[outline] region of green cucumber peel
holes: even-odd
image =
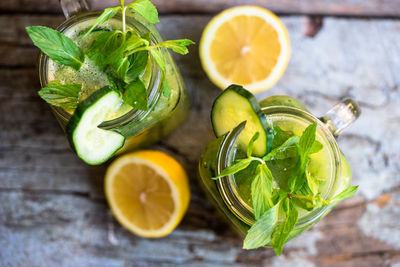
[[[114,131],[102,129],[98,127],[104,120],[109,112],[110,112],[122,101],[121,97],[117,91],[110,87],[106,86],[96,91],[86,99],[80,103],[74,112],[66,127],[66,133],[71,146],[75,151],[79,158],[80,158],[89,165],[97,165],[103,163],[113,156],[124,144],[125,137]]]

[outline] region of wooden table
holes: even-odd
[[[188,56],[175,56],[194,103],[186,125],[151,148],[162,150],[177,158],[185,167],[189,175],[192,196],[188,212],[177,229],[169,237],[153,240],[136,237],[121,227],[110,214],[103,193],[103,177],[106,166],[89,167],[80,161],[72,152],[62,131],[48,107],[37,95],[39,85],[36,64],[37,50],[27,38],[23,27],[30,25],[56,26],[64,20],[57,0],[0,0],[0,133],[0,266],[168,266],[177,264],[203,266],[248,266],[252,265],[295,266],[400,266],[400,19],[400,2],[396,0],[286,0],[155,0],[161,14],[160,32],[167,39],[187,37],[198,43],[202,30],[213,14],[229,6],[241,4],[259,4],[279,13],[290,34],[292,49],[292,57],[286,73],[273,89],[257,96],[261,98],[274,94],[288,94],[301,100],[317,115],[322,115],[327,109],[341,98],[349,95],[358,100],[362,109],[362,117],[338,139],[353,168],[353,183],[360,185],[359,193],[351,199],[344,201],[316,226],[287,245],[283,256],[277,258],[271,249],[263,248],[252,251],[241,250],[242,241],[221,219],[198,186],[197,173],[197,161],[203,149],[212,137],[209,116],[211,102],[220,91],[206,77],[200,65],[197,46],[192,46]],[[92,7],[100,9],[111,2],[95,0]],[[318,31],[320,21],[323,27]]]

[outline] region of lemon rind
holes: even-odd
[[[279,18],[271,12],[263,8],[255,6],[238,6],[225,10],[212,19],[205,28],[200,41],[200,53],[201,63],[208,76],[212,82],[222,89],[224,89],[228,86],[233,83],[231,80],[227,79],[220,74],[210,56],[210,46],[217,30],[222,24],[236,16],[241,15],[254,15],[261,18],[274,27],[278,34],[279,41],[281,45],[281,52],[278,58],[277,63],[274,68],[266,79],[248,84],[240,84],[251,92],[256,93],[266,90],[274,86],[283,74],[289,62],[291,51],[289,37],[286,28]]]
[[[106,173],[105,186],[105,191],[110,208],[120,224],[138,236],[150,238],[156,238],[165,236],[172,232],[179,223],[181,218],[180,219],[181,211],[183,208],[179,200],[180,198],[180,193],[177,189],[175,184],[172,179],[168,179],[169,175],[163,168],[147,159],[142,158],[128,154],[120,157],[110,165]],[[169,184],[171,191],[171,196],[174,202],[175,207],[174,211],[169,220],[162,228],[155,230],[145,230],[131,223],[123,214],[116,203],[113,197],[112,185],[113,179],[112,179],[121,167],[127,163],[134,163],[146,165],[155,170]]]

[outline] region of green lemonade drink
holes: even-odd
[[[129,128],[132,136],[127,139],[124,146],[119,152],[125,151],[156,142],[179,126],[185,119],[189,110],[189,102],[185,86],[178,70],[168,51],[163,51],[163,55],[166,63],[166,75],[167,82],[171,89],[171,94],[167,97],[159,93],[157,101],[151,111],[151,115],[146,118],[139,119],[135,124],[130,123]],[[44,73],[47,75],[41,80],[44,85],[53,80],[61,80],[67,83],[75,83],[82,84],[81,101],[97,90],[105,86],[110,85],[108,78],[102,67],[96,65],[94,61],[86,57],[85,62],[79,71],[75,71],[72,68],[58,64],[50,59],[43,63]],[[99,34],[105,30],[114,30],[122,28],[121,22],[118,16],[104,23],[92,33],[84,38],[80,38],[93,24],[96,18],[100,14],[96,13],[86,14],[84,19],[74,19],[78,22],[65,26],[59,26],[64,29],[62,32],[84,50],[87,50]],[[160,91],[161,84],[157,79],[157,66],[149,56],[145,69],[139,76],[141,80],[146,86],[148,94],[157,94],[156,90]],[[133,108],[122,101],[118,108],[109,113],[105,119],[109,124],[119,126],[118,118],[125,116],[124,120],[129,120],[129,112],[134,113]],[[57,115],[59,120],[64,127],[68,121],[69,115],[73,113],[73,110],[65,110],[68,114],[58,110]],[[161,38],[158,33],[153,27],[149,27],[154,37],[156,42],[161,42]],[[132,22],[131,26],[139,23],[128,17],[127,22]],[[147,29],[137,28],[137,30],[141,35]]]
[[[75,1],[75,5],[63,6],[64,13],[71,17],[55,30],[40,26],[27,27],[27,31],[35,45],[41,49],[42,53],[39,58],[39,72],[42,88],[38,94],[50,104],[59,122],[66,132],[71,145],[79,157],[89,164],[99,164],[107,160],[114,154],[156,142],[180,125],[188,115],[189,103],[185,87],[180,74],[167,48],[181,54],[188,53],[187,45],[193,44],[191,40],[185,39],[163,41],[154,24],[158,22],[158,12],[150,1],[143,0],[137,3],[133,2],[125,5],[123,0],[120,6],[108,8],[102,12],[86,12],[82,6],[80,13],[71,15],[70,8],[76,13],[76,5],[80,5],[84,2]]]
[[[328,180],[332,178],[333,165],[332,158],[330,154],[328,142],[319,131],[317,135],[316,139],[324,146],[321,150],[316,153],[310,155],[310,172],[312,176],[317,177],[319,182],[318,187],[318,192],[323,195],[326,195],[329,190],[329,186],[332,182]],[[276,114],[268,116],[268,119],[274,129],[279,129],[276,134],[274,140],[279,140],[273,144],[273,148],[277,148],[282,144],[280,140],[285,140],[293,136],[301,136],[303,132],[309,124],[307,122],[293,116],[274,115]],[[276,185],[278,187],[288,188],[288,180],[295,166],[294,160],[281,160],[277,159],[269,161],[266,163],[272,174],[275,179]],[[233,180],[237,189],[238,198],[240,198],[249,209],[252,208],[251,189],[251,185],[254,177],[245,170],[234,175],[233,176]],[[246,152],[239,148],[232,152],[235,156],[234,160],[237,160],[246,156]],[[299,208],[299,213],[302,214],[308,212],[303,209]],[[348,187],[348,181],[343,180],[344,186]],[[351,173],[345,173],[346,178],[351,176]]]
[[[61,65],[49,59],[46,66],[47,82],[54,80],[61,80],[67,83],[75,83],[82,84],[81,96],[80,100],[82,101],[94,92],[105,86],[110,85],[108,78],[102,67],[97,65],[93,60],[86,58],[84,64],[79,71],[76,71],[70,67]],[[62,31],[64,35],[70,38],[76,44],[84,50],[87,50],[99,34],[103,31],[119,30],[122,29],[121,21],[115,18],[113,18],[106,22],[85,38],[81,38],[94,23],[96,18],[80,21],[66,28]],[[129,105],[122,102],[118,108],[107,115],[106,120],[111,120],[122,116],[133,108]],[[148,90],[150,90],[149,86],[151,75],[151,60],[149,59],[144,71],[140,74],[140,78],[146,86]],[[66,110],[67,112],[72,114],[74,110]]]
[[[201,183],[209,198],[233,227],[244,237],[244,248],[249,249],[265,246],[272,246],[278,255],[282,252],[283,244],[308,229],[322,218],[341,200],[355,194],[357,187],[350,186],[351,172],[348,162],[340,150],[332,133],[333,117],[332,112],[320,120],[310,114],[306,108],[295,99],[285,96],[272,96],[260,102],[260,107],[253,96],[240,87],[230,86],[215,100],[211,117],[216,138],[209,143],[199,162],[199,171]],[[348,112],[347,117],[353,116],[353,120],[346,122],[348,126],[360,113],[354,106],[339,104],[334,108],[339,107]],[[229,120],[233,120],[232,125],[236,125],[228,131]],[[219,125],[221,121],[226,126],[222,130]],[[336,128],[337,132],[344,130]],[[265,130],[265,134],[258,134]],[[247,136],[254,136],[250,140]],[[232,115],[232,110],[236,110]]]

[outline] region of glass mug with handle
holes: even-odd
[[[160,47],[158,56],[163,60],[165,65],[164,70],[159,66],[153,57],[148,56],[144,70],[139,76],[145,87],[147,94],[147,102],[148,108],[144,110],[136,109],[123,103],[115,110],[107,115],[98,127],[105,130],[115,131],[125,137],[123,146],[116,152],[118,153],[154,143],[181,125],[187,117],[190,105],[186,89],[179,71],[167,48]],[[97,37],[98,32],[124,28],[128,28],[140,36],[144,36],[149,33],[149,43],[153,45],[159,44],[163,41],[157,29],[140,15],[134,13],[122,18],[120,14],[117,14],[106,22],[97,26],[90,34],[83,38],[81,37],[94,23],[102,13],[101,11],[89,11],[89,3],[85,0],[60,0],[60,4],[67,20],[57,27],[59,31],[68,37],[85,51]],[[108,74],[96,65],[87,56],[81,68],[78,72],[69,67],[59,65],[42,52],[38,59],[40,83],[42,87],[46,87],[51,81],[60,80],[65,83],[82,84],[81,97],[84,99],[97,90],[111,84]],[[51,105],[52,111],[65,131],[74,111]],[[169,90],[166,95],[164,80],[165,80]],[[122,27],[121,20],[127,25]]]
[[[351,178],[351,170],[347,160],[339,148],[336,138],[359,117],[360,111],[356,103],[352,99],[347,99],[336,105],[320,118],[314,116],[297,100],[288,96],[275,95],[262,100],[259,104],[269,123],[273,127],[278,127],[282,130],[291,132],[298,137],[309,126],[315,122],[317,125],[316,138],[323,146],[322,150],[312,156],[312,164],[310,172],[324,180],[319,187],[320,196],[324,199],[331,199],[336,196],[350,186]],[[241,159],[246,158],[245,153],[241,147],[239,137],[244,128],[243,123],[231,131],[211,141],[206,148],[199,161],[199,173],[201,184],[208,197],[228,222],[243,238],[255,222],[255,218],[251,194],[252,187],[250,178],[252,174],[245,169],[239,172],[231,174],[216,180],[212,177],[218,177],[222,171]],[[332,207],[328,206],[322,206],[309,210],[305,207],[297,206],[298,214],[298,219],[287,240],[291,239],[308,229],[329,213]],[[272,162],[269,167],[275,179],[286,179],[290,173],[291,164],[282,169],[274,169]],[[272,243],[266,243],[268,247]]]

